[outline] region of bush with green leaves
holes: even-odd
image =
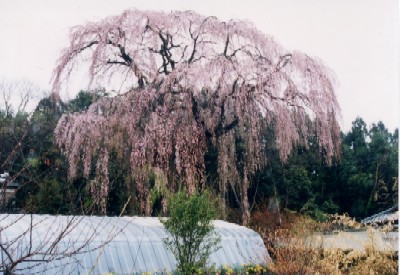
[[[184,192],[179,192],[168,197],[169,218],[161,219],[168,234],[164,241],[165,246],[173,253],[177,261],[177,271],[186,274],[191,274],[200,268],[204,267],[210,254],[218,249],[220,238],[214,230],[212,220],[215,219],[217,214],[216,205],[209,192],[205,192],[201,194],[188,195]]]

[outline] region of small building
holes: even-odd
[[[9,173],[5,172],[6,173],[0,174],[0,208],[4,208],[8,205],[10,201],[14,200],[17,191],[20,187],[20,184],[16,182],[10,177]]]
[[[0,218],[0,239],[2,246],[12,253],[13,262],[23,257],[29,252],[35,252],[23,259],[14,270],[16,274],[138,274],[144,272],[151,272],[151,274],[164,274],[176,270],[176,260],[170,251],[163,246],[163,239],[168,235],[158,218],[148,217],[109,217],[87,216],[58,216],[42,215],[2,214]],[[214,220],[215,232],[221,237],[220,248],[212,254],[207,265],[219,267],[225,265],[232,267],[248,264],[264,264],[271,260],[259,234],[252,230],[245,227],[219,220]],[[0,253],[0,273],[4,271],[5,266],[11,261],[5,253]]]

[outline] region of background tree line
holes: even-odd
[[[268,161],[268,165],[253,177],[249,193],[250,203],[257,208],[267,207],[272,211],[277,208],[285,208],[307,214],[318,219],[323,219],[325,213],[347,213],[351,216],[362,218],[388,208],[397,204],[398,172],[398,129],[391,133],[381,121],[368,127],[362,118],[355,118],[350,131],[341,135],[342,147],[340,159],[336,159],[331,167],[326,165],[321,157],[316,141],[310,137],[307,148],[301,147],[291,153],[289,161],[283,165],[273,142],[274,138],[271,133],[265,132],[264,137]],[[78,112],[86,110],[95,99],[93,93],[81,91],[74,99],[68,102],[55,101],[48,97],[41,100],[32,115],[22,111],[13,112],[10,107],[0,110],[0,172],[7,172],[21,184],[14,201],[10,202],[4,211],[16,210],[29,213],[76,214],[97,213],[99,209],[94,208],[89,193],[94,184],[82,177],[75,178],[72,183],[68,182],[67,160],[54,142],[54,130],[61,115],[67,112]],[[107,215],[117,215],[125,206],[125,214],[139,214],[139,207],[134,199],[136,191],[134,181],[128,172],[128,168],[118,165],[110,160],[110,194],[107,201]],[[151,184],[150,199],[152,206],[152,215],[157,215],[163,211],[162,197],[166,192],[163,186],[163,180],[154,175],[150,178]],[[218,177],[216,172],[217,152],[210,151],[206,156],[208,188],[218,193]],[[224,199],[228,209],[228,219],[236,220],[235,211],[239,206],[232,191],[228,193]],[[99,96],[107,94],[103,91]]]
[[[296,152],[292,154],[288,163],[283,165],[275,158],[270,158],[270,164],[268,168],[261,171],[253,187],[257,203],[263,201],[269,203],[271,208],[271,194],[277,196],[282,208],[286,208],[310,215],[315,218],[322,219],[324,213],[348,213],[351,217],[362,218],[374,214],[398,204],[398,128],[391,134],[382,122],[375,123],[368,127],[362,118],[357,118],[353,121],[351,131],[341,134],[341,155],[332,166],[325,165],[318,156],[318,149],[310,139],[308,151],[303,148],[298,148]],[[273,148],[270,155],[274,155]]]

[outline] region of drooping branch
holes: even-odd
[[[227,186],[234,183],[241,185],[265,164],[261,144],[263,128],[268,126],[274,129],[275,143],[282,161],[285,162],[293,147],[307,142],[308,132],[316,131],[318,143],[328,162],[339,150],[337,119],[340,111],[335,95],[333,73],[319,60],[298,52],[289,53],[269,36],[260,32],[251,23],[238,21],[221,22],[214,17],[204,17],[192,12],[180,12],[168,13],[132,10],[99,22],[77,27],[71,34],[71,47],[62,55],[54,72],[54,93],[59,92],[65,80],[69,79],[71,70],[80,63],[79,57],[89,53],[89,71],[92,79],[102,79],[120,74],[133,73],[128,79],[139,84],[117,99],[105,98],[91,106],[86,113],[66,115],[61,119],[56,131],[57,142],[69,157],[71,177],[76,175],[78,165],[83,161],[85,173],[88,177],[92,162],[107,162],[107,156],[96,153],[101,149],[120,152],[121,161],[129,159],[131,171],[134,176],[140,199],[149,193],[148,174],[155,170],[168,177],[171,190],[176,187],[172,181],[180,180],[186,182],[188,190],[195,190],[199,181],[204,180],[205,171],[204,156],[207,151],[207,141],[211,138],[218,151],[218,174],[222,185]],[[243,151],[240,165],[236,164],[238,154],[236,145],[239,140]],[[245,190],[237,188],[244,203]],[[314,120],[313,126],[307,122],[306,116]],[[106,171],[107,163],[101,163],[102,171]],[[108,183],[103,176],[104,185]]]

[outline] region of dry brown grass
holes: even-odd
[[[362,226],[347,216],[332,216],[329,222],[323,223],[318,223],[306,217],[289,213],[287,217],[282,217],[283,222],[280,227],[274,226],[258,226],[253,223],[253,226],[262,236],[273,261],[269,266],[270,270],[278,274],[398,274],[398,252],[378,249],[372,233],[370,235],[368,242],[363,250],[348,250],[329,248],[324,248],[321,234],[314,234],[317,232],[331,232],[331,234],[337,234],[337,232],[346,229],[358,229]],[[366,232],[373,232],[372,227]],[[262,214],[258,212],[259,218]]]

